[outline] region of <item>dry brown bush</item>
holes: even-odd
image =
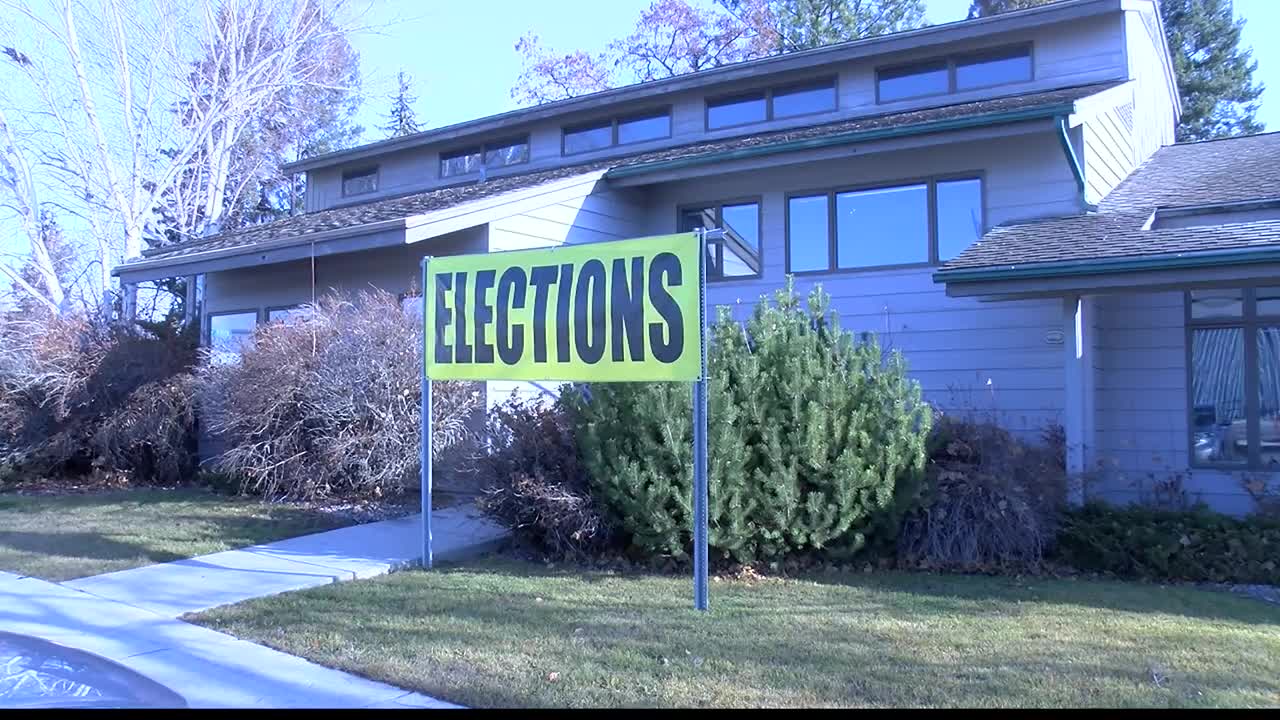
[[[898,557],[902,564],[960,571],[1033,570],[1040,566],[1045,550],[1054,537],[1066,494],[1065,458],[1058,428],[1046,428],[1042,445],[1022,441],[992,422],[968,420],[942,415],[936,421],[929,440],[928,497],[923,507],[906,517],[899,536]]]
[[[54,478],[79,476],[95,470],[124,476],[126,481],[171,484],[190,479],[194,456],[190,369],[195,357],[194,333],[155,328],[155,332],[110,326],[83,316],[49,317],[32,320],[9,320],[0,339],[0,463],[14,466],[22,475]]]
[[[571,411],[562,403],[539,403],[514,397],[491,409],[488,425],[489,448],[476,458],[475,468],[484,492],[478,503],[482,510],[508,527],[535,549],[551,556],[581,559],[594,556],[613,543],[614,533],[590,490],[585,468],[580,463]]]
[[[346,493],[380,495],[399,493],[416,482],[419,471],[422,326],[418,318],[405,313],[394,295],[376,289],[352,297],[326,296],[290,322],[264,325],[256,330],[252,346],[242,351],[238,362],[221,362],[207,353],[196,380],[202,420],[223,450],[211,461],[212,469],[242,477],[244,489],[273,498],[317,498]],[[435,382],[434,386],[433,441],[437,454],[467,438],[482,396],[474,383]]]

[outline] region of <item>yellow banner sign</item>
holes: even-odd
[[[426,374],[430,379],[485,380],[636,381],[695,381],[701,370],[699,239],[695,233],[543,249],[432,258],[426,267],[425,288]]]

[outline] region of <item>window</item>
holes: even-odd
[[[936,209],[938,260],[942,262],[953,259],[979,239],[983,232],[982,199],[981,181],[973,178],[938,182],[936,188]]]
[[[617,144],[626,144],[669,137],[671,133],[671,118],[669,110],[655,114],[651,114],[622,119],[618,120],[617,133]]]
[[[342,196],[348,196],[375,192],[377,188],[378,168],[375,167],[352,171],[347,171],[342,174]]]
[[[948,93],[949,89],[949,68],[945,60],[904,67],[881,70],[878,74],[878,96],[880,103],[909,98]]]
[[[707,101],[706,128],[710,130],[834,110],[837,108],[836,78],[834,76],[798,84],[750,92]]]
[[[208,342],[211,360],[216,363],[225,363],[234,362],[239,359],[240,351],[252,341],[252,335],[257,322],[258,315],[256,311],[242,311],[238,312],[218,313],[209,315],[209,335]]]
[[[267,311],[267,322],[271,323],[278,322],[288,323],[298,319],[305,318],[309,313],[308,308],[300,305],[288,306],[290,307],[270,308]]]
[[[1032,80],[1032,68],[1030,47],[1006,48],[990,52],[958,57],[955,62],[955,87],[957,91],[1028,81]]]
[[[767,117],[767,105],[766,94],[762,91],[754,93],[726,98],[707,102],[707,129],[715,129],[764,121]]]
[[[835,230],[838,268],[863,267],[928,263],[929,252],[928,185],[919,184],[835,194],[836,212]]]
[[[1188,293],[1188,366],[1190,393],[1192,465],[1243,467],[1280,470],[1280,287],[1196,290]]]
[[[788,198],[787,239],[787,271],[797,273],[926,264],[944,261],[957,255],[980,237],[983,227],[981,178],[969,177],[799,195]]]
[[[442,153],[441,158],[440,177],[444,178],[478,172],[481,162],[481,152],[479,148]]]
[[[877,71],[877,101],[883,103],[912,98],[951,93],[985,87],[1029,81],[1033,78],[1033,70],[1030,44],[1026,44],[942,58],[938,58],[906,65],[883,68]]]
[[[605,120],[589,124],[564,128],[562,154],[567,155],[604,149],[609,147],[670,137],[671,133],[671,112],[669,108]]]
[[[829,78],[822,81],[775,90],[772,95],[772,118],[782,118],[835,110],[837,105],[835,82],[834,78]]]
[[[480,171],[482,167],[488,169],[498,168],[523,163],[529,161],[529,146],[527,137],[504,139],[490,142],[482,145],[444,153],[440,157],[440,177],[445,178],[469,174]]]
[[[759,277],[761,273],[760,250],[760,204],[755,200],[685,208],[680,211],[678,231],[685,232],[701,229],[721,228],[724,232],[722,239],[709,241],[707,245],[707,276],[709,280],[720,280],[753,277]]]
[[[573,129],[565,128],[563,138],[563,154],[570,154],[586,152],[606,148],[613,145],[613,125],[610,121],[598,125],[581,127]]]

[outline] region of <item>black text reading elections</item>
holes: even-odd
[[[437,363],[516,365],[525,362],[544,363],[600,363],[607,350],[613,362],[643,362],[649,357],[663,363],[673,363],[683,354],[685,317],[669,291],[685,282],[678,256],[663,252],[650,257],[617,258],[608,263],[593,259],[584,262],[442,273],[434,275],[434,352],[431,360]],[[554,308],[549,306],[554,287]]]

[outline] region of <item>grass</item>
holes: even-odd
[[[690,579],[549,568],[510,560],[488,559],[467,567],[403,572],[372,580],[332,585],[219,608],[186,619],[340,669],[469,706],[1158,706],[1280,706],[1280,609],[1255,600],[1188,588],[1114,582],[888,573],[817,576],[802,580],[716,581],[711,588],[712,611],[704,616],[692,610]]]
[[[0,495],[0,570],[56,581],[61,581],[231,549],[331,529],[345,524],[341,519],[324,513],[283,505],[267,505],[252,499],[231,497],[198,490],[134,490],[69,496],[36,496]]]

